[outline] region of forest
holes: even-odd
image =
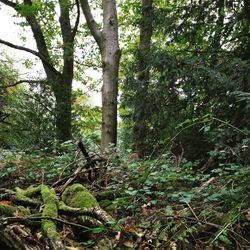
[[[250,248],[250,0],[33,0],[0,0],[0,226],[0,249],[7,250],[81,250],[85,249],[104,250],[148,250],[152,249],[181,250],[246,250]],[[3,30],[9,30],[16,38],[10,37]],[[3,21],[4,15],[9,20],[7,26]]]

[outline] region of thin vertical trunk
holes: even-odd
[[[217,64],[218,50],[220,50],[221,46],[222,32],[224,27],[225,9],[225,0],[219,0],[217,4],[218,12],[218,18],[216,24],[216,29],[213,40],[211,44],[211,48],[213,52],[211,56],[211,65],[214,66]]]
[[[135,98],[134,121],[133,135],[134,145],[135,150],[138,151],[141,156],[143,155],[146,147],[145,139],[147,134],[147,127],[146,122],[148,114],[148,108],[147,110],[148,102],[148,87],[150,76],[149,72],[148,59],[150,51],[150,47],[153,30],[152,26],[153,16],[153,0],[142,0],[142,15],[140,29],[140,37],[138,59],[138,69],[139,69],[137,82],[137,86]]]
[[[103,78],[102,97],[102,129],[101,148],[103,152],[106,149],[110,143],[116,145],[117,137],[117,106],[118,84],[118,72],[119,68],[120,54],[118,32],[118,25],[116,5],[116,0],[102,0],[103,10],[103,30],[99,30],[92,14],[91,11],[88,0],[80,0],[81,6],[89,28],[93,36],[99,47],[101,53],[102,61]]]
[[[102,150],[106,149],[110,143],[116,144],[117,138],[117,107],[118,85],[118,75],[120,55],[120,51],[118,41],[118,24],[116,8],[116,2],[113,0],[103,0],[103,29],[102,34],[103,40],[102,49],[101,53],[102,53],[103,80],[102,95],[102,131],[101,146]]]

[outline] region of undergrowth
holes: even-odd
[[[122,243],[117,249],[250,249],[250,201],[249,197],[250,167],[234,163],[219,164],[211,170],[202,173],[197,170],[198,162],[190,162],[183,160],[177,167],[174,163],[170,153],[166,153],[157,158],[143,160],[129,152],[125,153],[120,153],[114,150],[110,155],[104,167],[108,170],[92,183],[86,182],[86,178],[81,181],[92,190],[94,194],[103,193],[111,194],[100,201],[101,206],[115,217],[124,228],[122,236]],[[40,183],[52,184],[59,179],[72,174],[77,166],[85,161],[84,159],[76,160],[76,154],[73,144],[68,144],[64,150],[55,147],[49,151],[17,152],[6,154],[0,162],[0,169],[1,187],[26,186]]]

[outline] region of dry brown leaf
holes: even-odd
[[[15,216],[22,217],[26,217],[26,214],[22,211],[18,209],[17,209],[15,213]]]
[[[250,209],[246,214],[245,216],[248,221],[250,221]]]
[[[116,240],[119,241],[121,237],[121,232],[120,231],[118,232],[117,233],[115,237]]]
[[[34,234],[36,235],[35,236],[38,241],[43,237],[43,236],[42,232],[38,232]]]
[[[128,241],[124,241],[123,244],[125,246],[131,248],[135,247],[134,246],[133,242]]]
[[[71,231],[70,231],[66,229],[66,230],[61,231],[60,234],[59,233],[61,239],[64,240],[68,237],[67,236],[71,234]]]
[[[3,200],[1,201],[0,202],[1,204],[6,205],[12,205],[12,202],[8,200]]]

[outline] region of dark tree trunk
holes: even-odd
[[[56,101],[55,113],[56,125],[56,130],[57,138],[61,141],[66,141],[71,139],[71,106],[72,88],[71,83],[67,83],[62,77],[60,77],[61,79],[57,82],[53,84],[53,91],[55,95]]]
[[[218,52],[221,48],[222,33],[224,26],[225,11],[224,0],[219,0],[217,3],[217,12],[218,18],[216,24],[216,30],[212,41],[210,47],[212,52],[211,59],[211,67],[216,66],[217,62]]]
[[[147,127],[146,122],[148,115],[148,107],[149,103],[148,96],[148,86],[150,77],[149,72],[148,59],[150,51],[150,47],[153,29],[152,27],[153,15],[153,0],[142,0],[142,14],[140,30],[140,38],[138,58],[138,67],[139,69],[137,81],[137,86],[134,105],[135,105],[134,114],[134,124],[133,133],[134,149],[139,152],[141,156],[143,155],[146,147],[145,142],[146,137],[147,133]]]

